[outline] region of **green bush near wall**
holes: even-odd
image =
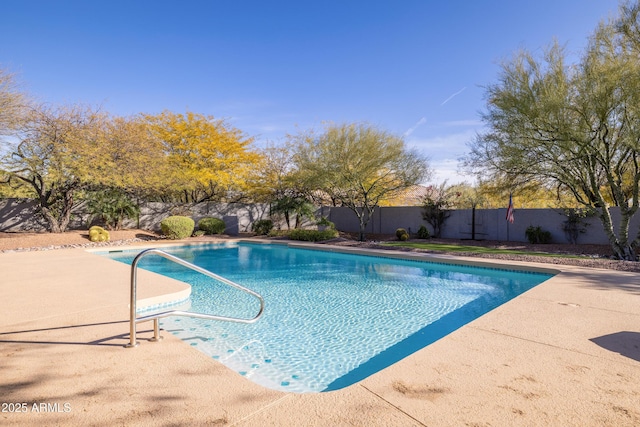
[[[422,224],[418,230],[417,235],[417,237],[420,239],[428,239],[430,238],[430,234],[427,228],[423,225]]]
[[[195,227],[195,223],[193,219],[183,216],[169,216],[161,221],[160,225],[163,236],[164,234],[169,239],[183,239],[191,236]]]
[[[205,232],[203,233],[207,235],[223,234],[226,228],[226,225],[223,220],[218,218],[212,217],[206,217],[198,220],[198,229]]]
[[[263,219],[257,221],[252,224],[252,231],[256,233],[258,235],[269,235],[269,233],[273,230],[274,226],[273,221],[269,219]]]
[[[535,244],[547,244],[551,242],[552,238],[550,231],[543,230],[540,226],[535,227],[530,225],[525,231],[525,235],[530,243]]]
[[[306,229],[295,229],[290,231],[287,235],[288,238],[292,240],[308,241],[313,242],[328,240],[338,237],[338,232],[333,229],[327,229],[322,231],[318,230]]]

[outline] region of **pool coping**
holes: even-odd
[[[633,346],[640,342],[640,274],[530,263],[483,260],[452,256],[404,254],[425,259],[485,266],[504,266],[557,272],[556,276],[401,361],[345,389],[321,394],[292,394],[265,389],[240,376],[168,334],[161,343],[149,343],[150,329],[140,331],[141,345],[135,349],[122,349],[127,340],[128,266],[96,275],[93,270],[105,264],[88,257],[86,248],[50,251],[0,254],[0,266],[11,266],[0,289],[4,303],[13,310],[13,318],[1,317],[0,349],[4,362],[0,393],[7,402],[25,402],[28,412],[0,413],[4,425],[45,424],[129,425],[210,424],[246,426],[261,425],[533,425],[632,425],[640,423],[640,411],[635,403],[640,397],[640,350]],[[326,250],[327,245],[257,241]],[[366,250],[333,246],[330,250],[352,253],[378,253]],[[146,243],[131,248],[172,246]],[[179,288],[180,283],[163,282],[163,286]],[[157,297],[151,292],[142,297]]]

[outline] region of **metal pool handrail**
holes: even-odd
[[[154,335],[151,341],[157,341],[161,339],[159,332],[159,318],[176,315],[214,320],[227,321],[239,323],[250,324],[255,322],[262,316],[264,309],[264,300],[261,295],[251,290],[218,275],[159,249],[152,248],[141,252],[134,259],[131,266],[130,318],[130,343],[124,346],[128,348],[136,347],[138,343],[136,340],[136,324],[142,322],[150,320],[154,320]],[[260,303],[260,308],[258,314],[254,317],[249,319],[211,315],[202,313],[198,313],[179,310],[173,310],[137,317],[136,307],[137,297],[137,270],[139,261],[144,257],[152,254],[156,254],[176,263],[212,278],[246,293],[258,299]]]

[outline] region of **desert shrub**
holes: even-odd
[[[274,226],[273,221],[269,219],[264,219],[256,221],[252,224],[252,231],[256,233],[258,235],[269,235],[269,234],[272,230]]]
[[[529,226],[525,231],[525,235],[530,243],[535,244],[547,244],[551,242],[551,232],[543,230],[540,226],[535,227]]]
[[[417,237],[421,239],[428,239],[430,238],[430,234],[427,228],[423,225],[421,225],[417,232]]]
[[[210,217],[206,217],[199,220],[197,225],[199,230],[204,231],[204,233],[208,235],[219,234],[223,234],[226,228],[226,226],[223,220],[218,218]]]
[[[278,237],[282,237],[286,238],[288,236],[289,230],[280,230],[273,228],[267,235],[268,237],[272,237],[276,238]]]
[[[407,231],[403,228],[398,228],[395,233],[395,234],[399,241],[400,240],[405,241],[409,239],[409,235]]]
[[[562,225],[562,228],[569,242],[573,244],[577,244],[579,235],[585,233],[589,224],[591,224],[585,219],[594,215],[594,210],[587,208],[583,208],[573,209],[569,208],[564,210],[564,214],[566,218]]]
[[[183,216],[169,216],[161,221],[160,225],[163,235],[170,239],[183,239],[191,236],[195,227],[195,222],[191,218]]]
[[[447,186],[446,181],[437,187],[429,186],[427,195],[423,199],[422,205],[423,207],[422,216],[425,221],[432,226],[433,236],[439,238],[445,223],[451,214],[451,209],[456,205],[456,200],[460,197],[460,193],[456,190],[454,186]]]
[[[328,240],[332,239],[338,236],[338,232],[333,229],[320,230],[304,229],[293,229],[287,233],[287,237],[292,240],[308,241],[313,242]]]
[[[332,229],[335,229],[335,224],[332,222],[327,218],[323,216],[320,220],[318,220],[316,224],[320,227],[324,227]]]
[[[109,241],[110,237],[109,233],[106,230],[99,226],[92,226],[89,230],[89,238],[91,242],[104,242]]]
[[[90,222],[95,221],[102,223],[108,228],[114,230],[119,230],[122,226],[123,221],[128,218],[136,218],[140,213],[140,209],[136,203],[130,199],[128,195],[117,189],[108,189],[101,191],[95,191],[88,194],[86,198],[87,202],[87,207],[90,214]]]

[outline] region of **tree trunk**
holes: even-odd
[[[49,231],[53,233],[62,233],[66,231],[70,221],[72,210],[74,206],[74,186],[65,190],[61,190],[57,195],[62,197],[62,207],[58,213],[60,215],[55,215],[51,208],[55,203],[55,189],[46,192],[43,185],[38,185],[35,179],[32,184],[36,190],[39,196],[39,208],[42,215],[49,225]]]
[[[361,241],[365,241],[365,232],[366,226],[368,222],[367,218],[365,216],[365,212],[364,208],[360,209],[360,211],[357,207],[349,206],[349,209],[353,211],[356,215],[359,221],[359,235],[358,240]]]
[[[288,231],[289,230],[291,229],[290,225],[290,221],[289,212],[285,210],[284,215],[287,226]]]
[[[52,213],[49,207],[40,205],[40,209],[41,213],[49,225],[49,232],[54,233],[62,233],[63,231],[60,226],[56,217]]]
[[[472,220],[471,239],[475,241],[475,220],[476,208],[474,204],[472,207]]]
[[[67,229],[69,224],[72,211],[74,204],[73,189],[69,189],[64,192],[63,197],[63,205],[61,215],[59,222],[60,232],[65,232]]]
[[[637,261],[637,259],[633,245],[633,244],[628,241],[629,222],[630,220],[629,211],[625,209],[620,210],[621,217],[618,234],[616,234],[608,207],[605,206],[600,209],[600,217],[604,230],[607,235],[613,252],[616,259],[631,261]]]
[[[361,242],[365,241],[365,235],[366,223],[364,220],[364,214],[363,212],[360,216],[359,220],[360,220],[359,239]]]
[[[366,227],[371,218],[375,206],[372,208],[366,206],[361,208],[359,213],[357,208],[351,208],[356,214],[358,216],[360,225],[359,236],[359,241],[365,241],[366,235]]]

